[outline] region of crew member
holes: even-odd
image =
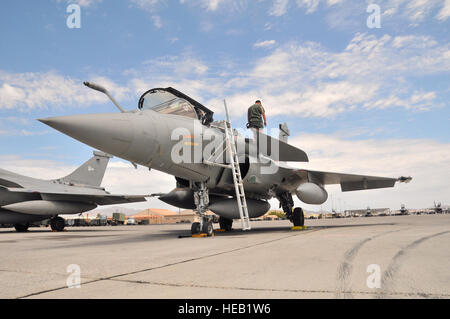
[[[257,134],[258,133],[263,131],[263,128],[267,126],[265,111],[263,106],[262,105],[260,100],[257,100],[253,105],[248,108],[248,120],[247,127],[251,129],[254,133],[254,137],[256,138]]]

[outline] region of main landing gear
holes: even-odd
[[[63,218],[59,217],[53,217],[52,219],[51,217],[50,223],[51,229],[54,231],[60,232],[64,230],[65,226],[65,221]]]
[[[25,224],[15,224],[14,227],[15,228],[17,232],[26,232],[28,230],[29,226],[29,224],[27,223]]]
[[[295,207],[292,214],[292,220],[291,220],[295,227],[299,226],[302,227],[304,226],[304,214],[302,208],[298,207]]]
[[[191,227],[191,234],[194,235],[206,234],[206,236],[213,236],[214,233],[212,220],[207,216],[206,217],[205,213],[209,204],[209,197],[208,190],[204,182],[194,183],[193,187],[194,189],[194,202],[196,206],[196,212],[200,218],[200,222],[194,222]]]
[[[219,223],[220,229],[224,230],[225,231],[231,231],[232,229],[233,220],[232,219],[228,219],[223,217],[219,217]]]
[[[292,195],[288,192],[284,193],[280,193],[277,197],[279,200],[283,210],[285,212],[286,216],[294,225],[294,227],[303,227],[304,225],[304,213],[302,208],[298,207],[294,207],[294,203],[292,197]]]

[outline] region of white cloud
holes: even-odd
[[[14,108],[20,111],[25,111],[31,109],[47,109],[53,107],[85,107],[94,103],[104,103],[108,100],[104,95],[86,88],[83,84],[81,79],[77,79],[61,75],[55,72],[37,73],[9,73],[0,70],[0,109],[9,109]],[[88,80],[90,81],[101,84],[109,89],[116,99],[120,100],[128,97],[129,89],[121,87],[111,80],[104,77],[94,77]]]
[[[280,16],[284,15],[287,11],[288,3],[289,5],[289,0],[274,0],[272,6],[269,11],[269,14],[275,16]]]
[[[450,51],[449,44],[439,44],[432,37],[408,35],[393,37],[386,35],[378,37],[367,34],[356,34],[344,49],[337,52],[329,50],[314,42],[292,42],[277,46],[275,50],[256,60],[250,65],[244,66],[228,61],[215,60],[213,69],[195,53],[189,51],[179,56],[171,56],[146,61],[144,70],[128,73],[134,76],[127,85],[140,93],[151,87],[173,86],[198,100],[219,113],[223,112],[223,98],[227,99],[230,111],[233,116],[243,116],[248,106],[256,99],[261,99],[270,115],[290,115],[302,117],[332,117],[341,113],[363,108],[372,109],[384,109],[390,107],[399,107],[415,111],[422,111],[441,106],[439,90],[424,90],[411,83],[411,79],[419,79],[423,76],[450,73]]]
[[[424,110],[436,105],[435,100],[438,96],[437,92],[419,91],[408,82],[408,78],[419,78],[428,74],[442,74],[450,71],[449,49],[448,44],[438,45],[436,41],[430,37],[418,36],[391,37],[387,35],[379,37],[366,34],[357,34],[342,52],[331,52],[316,43],[301,43],[292,42],[278,47],[275,51],[256,61],[251,70],[243,70],[228,80],[224,86],[222,96],[227,95],[232,114],[241,116],[250,102],[256,98],[263,99],[269,114],[296,114],[302,116],[310,116],[325,117],[363,107],[370,108],[403,107],[407,109]],[[220,99],[212,99],[207,103],[220,113],[222,108]]]
[[[450,0],[445,0],[445,4],[444,5],[438,14],[437,17],[438,20],[445,20],[450,17]]]
[[[20,103],[25,99],[25,93],[21,88],[15,87],[12,86],[7,83],[3,83],[3,84],[0,88],[0,108],[11,108]]]
[[[162,21],[160,17],[161,16],[155,15],[152,16],[153,24],[157,29],[159,29],[163,27]]]
[[[389,24],[394,25],[407,23],[410,26],[417,26],[433,15],[436,10],[440,10],[435,18],[444,22],[450,15],[450,0],[413,0],[409,1],[403,0],[372,0],[364,1],[342,0],[296,0],[298,7],[305,10],[306,14],[310,14],[316,12],[320,6],[320,4],[324,4],[323,9],[326,10],[327,16],[326,20],[331,27],[341,29],[345,29],[366,28],[365,23],[367,15],[366,10],[367,6],[373,3],[379,5],[382,10],[382,25]]]
[[[274,40],[266,40],[264,41],[256,42],[252,45],[255,47],[271,47],[275,45],[276,43],[276,41]]]
[[[223,2],[223,0],[203,0],[204,5],[206,6],[208,11],[214,11],[218,9],[219,4]]]
[[[386,35],[378,37],[367,34],[356,34],[344,49],[337,52],[331,51],[314,42],[291,42],[280,46],[247,67],[228,61],[215,60],[213,69],[197,53],[188,50],[178,56],[167,56],[146,61],[138,70],[128,70],[123,74],[129,78],[126,86],[121,86],[106,78],[88,79],[102,84],[110,90],[117,99],[135,97],[151,87],[173,86],[204,103],[218,112],[222,112],[222,98],[226,97],[229,101],[231,115],[242,116],[251,101],[262,99],[270,115],[292,114],[302,117],[329,117],[359,108],[374,108],[401,107],[411,110],[426,110],[439,106],[440,92],[420,89],[408,80],[434,74],[444,74],[450,72],[450,44],[440,44],[431,37],[408,35],[393,37]],[[12,74],[0,71],[0,108],[18,107],[21,111],[36,108],[85,106],[95,103],[103,103],[108,100],[101,94],[85,88],[80,80],[60,75],[54,72]],[[268,45],[274,43],[270,40],[258,43]]]
[[[321,2],[325,3],[329,7],[343,2],[346,0],[296,0],[298,8],[306,8],[306,14],[310,14],[316,11],[318,7]]]
[[[193,56],[193,54],[187,52],[182,55],[178,56],[167,56],[145,61],[144,64],[155,71],[157,69],[167,74],[182,75],[187,76],[191,74],[197,75],[201,75],[205,74],[208,70],[208,66],[199,59]]]
[[[438,43],[433,39],[429,37],[425,36],[419,36],[409,35],[407,36],[398,36],[394,38],[393,43],[393,47],[396,48],[400,48],[408,46],[411,47],[422,48],[426,48],[434,46]]]
[[[240,10],[241,7],[246,5],[243,1],[239,0],[185,0],[180,0],[180,3],[199,7],[209,12],[217,12],[220,7],[221,9],[225,7],[229,9],[231,8],[234,10]]]
[[[299,8],[305,7],[306,9],[306,13],[309,14],[315,12],[320,2],[320,0],[297,0],[297,4]]]
[[[364,106],[370,109],[373,108],[385,109],[391,107],[403,107],[406,109],[412,109],[422,111],[428,110],[434,106],[433,102],[436,97],[436,92],[414,92],[413,95],[408,98],[400,98],[394,94],[386,98],[381,98],[375,101],[371,101],[364,104]]]
[[[161,4],[165,4],[165,0],[130,0],[132,4],[133,4],[139,8],[144,10],[150,13],[150,18],[155,28],[160,29],[164,26],[163,25],[162,19],[160,15],[156,14],[159,10],[160,12]]]
[[[94,4],[100,3],[104,0],[57,0],[57,2],[62,2],[64,1],[69,4],[73,3],[77,4],[81,7],[82,7],[86,8],[91,6]]]
[[[153,12],[155,8],[159,1],[157,0],[130,0],[131,2],[132,3],[143,9],[148,11]]]

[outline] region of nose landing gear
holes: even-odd
[[[191,227],[191,234],[194,235],[204,234],[208,237],[212,236],[214,232],[213,226],[212,222],[204,217],[205,219],[202,224],[202,226],[200,222],[194,222]]]
[[[205,216],[206,209],[209,203],[209,197],[208,190],[204,182],[202,182],[195,185],[194,183],[194,200],[196,207],[196,212],[200,218],[200,222],[194,222],[191,227],[191,234],[194,236],[203,234],[209,237],[214,235],[214,231],[212,221],[209,217]]]

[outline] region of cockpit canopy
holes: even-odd
[[[191,118],[197,118],[205,125],[209,125],[213,120],[213,112],[198,102],[184,94],[170,87],[168,88],[154,88],[144,93],[140,98],[138,107],[142,110],[149,109],[164,114],[171,114],[183,116]]]

